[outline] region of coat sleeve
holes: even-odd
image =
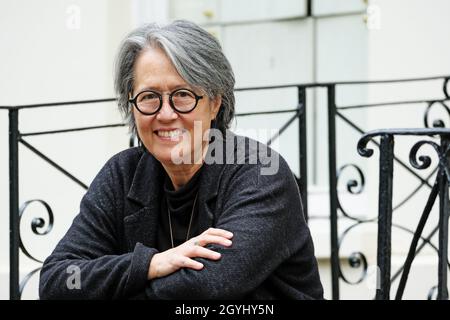
[[[147,280],[147,274],[150,261],[156,250],[137,243],[133,252],[118,255],[119,249],[117,224],[118,210],[115,199],[120,199],[119,191],[113,191],[113,187],[119,183],[114,177],[114,173],[110,160],[95,178],[80,205],[80,211],[66,234],[58,244],[53,252],[45,261],[40,273],[39,294],[41,299],[111,299],[124,298],[133,295],[137,292],[144,290]]]
[[[194,299],[237,299],[242,298],[255,289],[284,261],[296,252],[305,248],[310,248],[311,238],[300,208],[299,192],[292,173],[284,160],[277,175],[265,176],[260,174],[261,165],[243,165],[230,181],[226,192],[222,193],[218,197],[225,197],[222,212],[217,214],[218,218],[215,227],[220,228],[233,232],[232,246],[228,248],[217,246],[208,246],[222,254],[221,260],[215,261],[199,258],[195,259],[204,264],[204,268],[200,271],[184,268],[166,277],[156,279],[148,283],[146,293],[148,299],[184,299],[188,297]],[[305,250],[304,254],[311,255],[305,259],[315,259],[313,253]]]

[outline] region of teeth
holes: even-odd
[[[157,132],[158,136],[164,137],[168,137],[173,138],[178,136],[182,134],[182,131],[178,129],[175,130],[167,131],[158,130]]]

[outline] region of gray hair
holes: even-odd
[[[225,56],[219,43],[212,35],[192,22],[178,20],[164,26],[153,23],[141,26],[129,33],[122,42],[116,61],[115,74],[115,89],[118,96],[118,105],[129,125],[132,132],[136,134],[136,126],[132,111],[129,105],[129,95],[132,91],[134,78],[133,67],[140,52],[144,49],[157,46],[165,52],[182,78],[190,85],[203,89],[211,99],[219,95],[223,98],[217,117],[215,127],[223,132],[227,129],[234,115],[234,107],[235,103],[234,90],[235,78],[230,64]]]

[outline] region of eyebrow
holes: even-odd
[[[186,83],[184,84],[182,84],[171,87],[170,88],[169,92],[172,92],[179,89],[188,89],[193,91],[194,89],[193,87]],[[148,90],[153,91],[160,93],[163,92],[157,88],[159,87],[147,86],[145,86],[137,91],[137,93]]]

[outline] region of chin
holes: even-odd
[[[176,161],[174,162],[172,158],[172,152],[170,152],[174,149],[168,149],[170,150],[165,149],[167,150],[159,150],[154,152],[150,151],[155,158],[160,162],[164,164],[180,164],[180,163]]]
[[[149,151],[155,158],[161,162],[171,162],[171,150],[162,150],[158,149],[158,150],[153,149],[149,149]]]

